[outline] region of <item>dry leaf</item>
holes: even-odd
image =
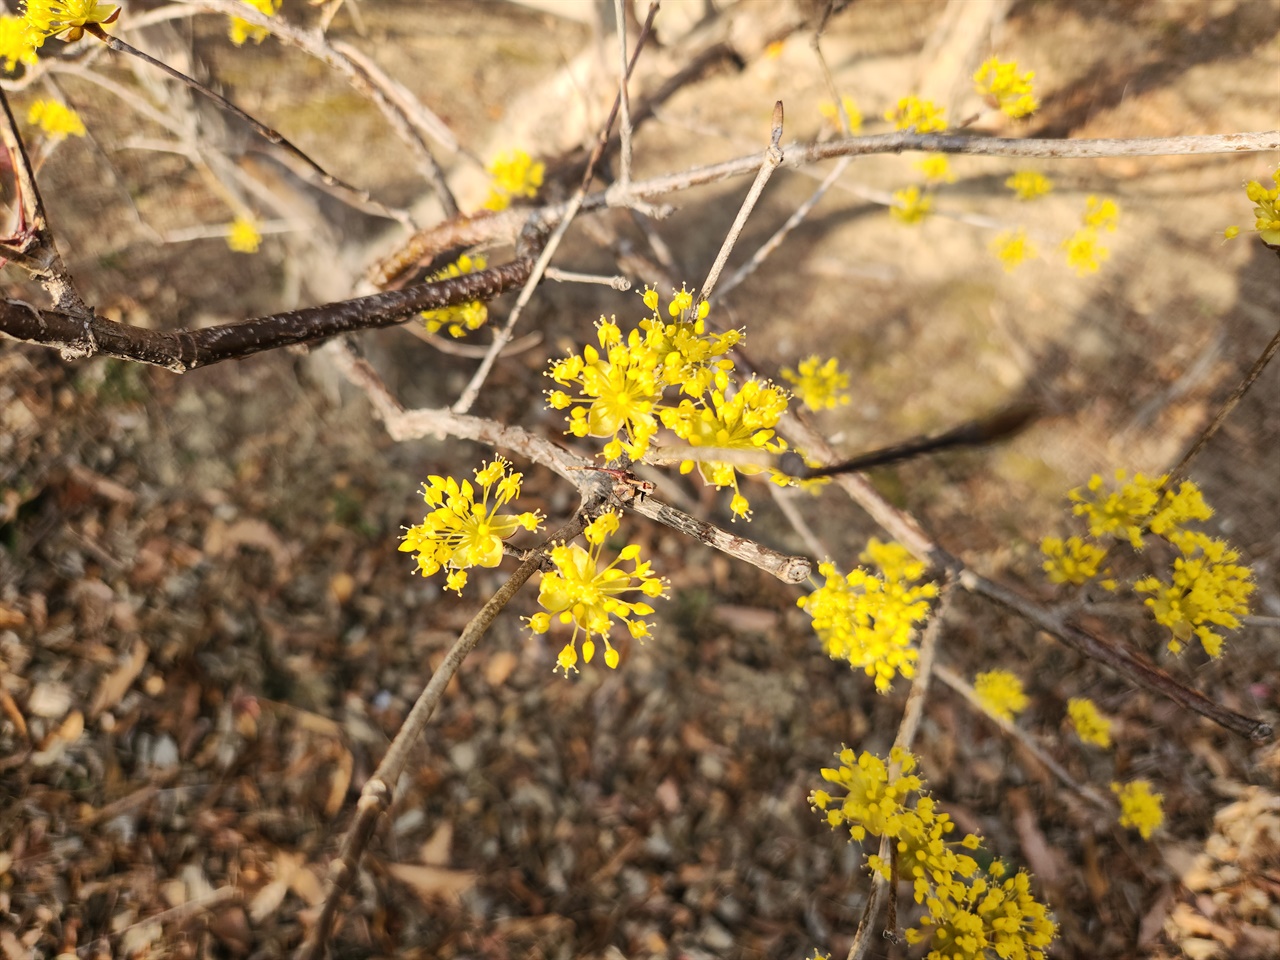
[[[422,899],[428,902],[440,898],[458,898],[473,887],[476,881],[476,876],[473,872],[452,870],[434,866],[410,864],[388,864],[387,868],[391,875],[408,886]]]
[[[489,657],[484,664],[484,673],[485,679],[492,687],[502,687],[515,669],[519,662],[518,656],[510,651],[498,651]]]
[[[419,856],[422,863],[426,865],[443,866],[449,862],[453,832],[452,823],[443,823],[433,832],[431,836],[420,848]]]
[[[100,683],[89,711],[90,718],[95,718],[103,712],[117,705],[139,675],[148,658],[148,647],[142,640],[136,640],[129,656],[118,668],[105,676]]]

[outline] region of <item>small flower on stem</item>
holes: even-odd
[[[1005,670],[996,670],[977,674],[974,683],[974,691],[983,708],[990,714],[1011,722],[1016,714],[1025,709],[1030,702],[1024,692],[1021,680],[1012,672]]]
[[[1014,191],[1018,199],[1024,201],[1029,201],[1045,195],[1052,191],[1053,185],[1049,178],[1038,172],[1026,170],[1016,172],[1005,180],[1005,186]]]
[[[894,124],[895,130],[906,130],[914,128],[915,132],[920,133],[938,132],[946,129],[945,110],[929,100],[923,100],[917,96],[911,95],[898,100],[895,106],[885,112],[884,118]]]
[[[534,198],[542,184],[546,165],[540,161],[534,161],[527,152],[520,150],[510,150],[497,155],[487,169],[492,179],[490,194],[485,203],[485,208],[494,211],[506,210],[513,198],[520,197]]]
[[[987,98],[1007,116],[1016,119],[1030,115],[1040,106],[1032,91],[1033,70],[1018,74],[1016,61],[1003,62],[996,57],[992,57],[983,63],[973,78],[978,93]]]
[[[1082,741],[1107,749],[1111,746],[1111,731],[1112,721],[1103,715],[1092,701],[1086,698],[1071,698],[1068,702],[1068,714],[1072,724]]]
[[[229,36],[234,45],[238,47],[249,41],[259,45],[270,33],[267,28],[253,24],[239,17],[230,17]],[[274,17],[278,11],[282,0],[241,0],[246,4],[268,17]]]
[[[782,369],[781,376],[794,386],[796,394],[806,406],[815,411],[834,408],[851,403],[847,391],[850,376],[839,369],[837,358],[832,357],[823,362],[818,355],[812,355],[798,364],[798,373],[788,368]]]
[[[893,191],[893,204],[890,208],[890,215],[895,219],[906,224],[917,224],[924,220],[932,211],[932,197],[927,194],[923,194],[918,186],[913,185],[907,188]]]
[[[446,327],[451,337],[459,338],[470,332],[480,328],[488,319],[487,305],[481,301],[472,301],[420,313],[428,333],[435,333]],[[485,269],[487,260],[482,256],[471,256],[463,254],[453,263],[433,275],[431,279],[436,281],[454,278]]]
[[[227,245],[234,252],[252,254],[258,252],[262,237],[254,221],[246,217],[237,217],[234,221],[227,236]]]
[[[1123,785],[1117,782],[1111,784],[1112,791],[1118,796],[1121,809],[1119,824],[1124,827],[1136,829],[1144,840],[1149,840],[1152,834],[1163,822],[1164,816],[1162,806],[1164,795],[1152,792],[1150,782],[1144,779],[1139,779]]]
[[[66,33],[61,39],[69,43],[77,41],[83,36],[86,26],[97,24],[110,24],[118,19],[121,11],[119,6],[103,3],[98,0],[25,0],[22,9],[30,42],[36,48],[41,47],[46,39]]]
[[[38,127],[51,142],[60,141],[69,135],[80,137],[85,136],[87,131],[78,113],[58,101],[49,99],[41,99],[34,102],[29,109],[27,117],[28,122]]]
[[[991,250],[1001,262],[1005,272],[1011,272],[1026,259],[1037,255],[1037,248],[1028,240],[1025,229],[1019,228],[1015,231],[1004,231],[997,235],[992,242]]]

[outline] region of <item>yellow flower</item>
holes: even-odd
[[[77,42],[83,35],[85,25],[113,23],[120,16],[120,8],[115,5],[102,3],[98,0],[25,0],[22,8],[30,42],[36,48],[41,47],[45,39],[67,32],[62,39],[67,42]]]
[[[1019,228],[1015,231],[1004,231],[997,235],[991,243],[991,250],[1001,262],[1005,271],[1011,273],[1026,259],[1037,255],[1038,251],[1027,237],[1025,229]]]
[[[522,474],[509,470],[510,462],[498,457],[473,472],[482,494],[477,502],[473,485],[465,479],[460,485],[453,477],[430,476],[423,488],[423,500],[434,509],[419,525],[407,529],[399,548],[401,552],[416,552],[419,569],[423,576],[431,576],[444,567],[447,572],[447,588],[460,592],[466,581],[465,570],[473,566],[496,567],[503,557],[503,542],[521,528],[532,531],[537,529],[543,518],[538,511],[517,514],[499,513],[499,509],[519,497]]]
[[[481,327],[488,319],[487,307],[483,301],[472,301],[433,310],[422,311],[420,315],[429,333],[435,333],[446,326],[451,337],[458,338]],[[444,280],[486,269],[486,259],[478,255],[474,257],[464,254],[455,262],[432,276],[432,280]]]
[[[546,165],[540,161],[534,162],[529,154],[519,149],[498,154],[487,169],[493,181],[489,197],[484,204],[486,209],[497,211],[505,210],[513,197],[534,197],[542,184]]]
[[[29,123],[38,127],[50,141],[60,141],[68,135],[82,137],[86,135],[86,129],[77,112],[55,100],[41,99],[34,102],[29,109],[27,118]]]
[[[895,106],[886,111],[884,118],[893,124],[896,130],[905,130],[914,128],[917,133],[925,133],[946,130],[945,111],[933,102],[912,95],[898,100]]]
[[[1152,793],[1150,781],[1142,779],[1122,785],[1116,781],[1111,784],[1112,791],[1118,796],[1121,808],[1120,826],[1137,829],[1144,840],[1149,840],[1153,832],[1162,824],[1164,817],[1162,807],[1163,795],[1159,793]]]
[[[992,101],[1005,114],[1015,119],[1027,116],[1038,109],[1039,103],[1032,91],[1033,70],[1018,75],[1016,62],[1002,62],[996,57],[992,57],[983,63],[973,78],[978,93]]]
[[[917,927],[905,930],[907,943],[917,944],[929,939],[932,947],[925,960],[986,960],[990,958],[1016,958],[1020,960],[1045,960],[1045,949],[1056,939],[1057,927],[1050,917],[1048,907],[1036,899],[1030,890],[1030,877],[1024,870],[1005,878],[1006,867],[998,860],[962,888],[958,896],[947,890],[928,900],[928,912]]]
[[[556,668],[564,671],[577,670],[579,635],[584,634],[580,643],[582,661],[590,663],[596,649],[594,637],[598,636],[605,646],[605,664],[612,669],[617,667],[621,656],[608,640],[613,617],[625,624],[631,637],[641,641],[650,636],[648,623],[635,618],[654,613],[653,607],[643,601],[621,599],[623,593],[638,593],[647,598],[665,597],[666,579],[652,575],[650,562],[639,560],[640,547],[634,543],[624,546],[614,561],[602,569],[598,566],[604,544],[619,528],[618,514],[610,510],[587,525],[583,534],[589,546],[585,549],[576,543],[557,545],[550,550],[550,558],[556,570],[543,574],[537,603],[545,609],[526,620],[534,633],[543,634],[550,629],[553,617],[564,623],[574,623],[572,637],[558,655]],[[634,568],[629,572],[618,567],[621,562],[631,562]]]
[[[1235,238],[1240,234],[1240,229],[1238,225],[1227,226],[1223,232],[1223,238],[1224,242]]]
[[[950,167],[949,157],[945,154],[929,154],[924,158],[914,163],[915,168],[921,171],[929,183],[954,183],[957,179]]]
[[[856,133],[861,129],[863,118],[853,98],[842,94],[841,101],[849,121],[849,132]],[[835,104],[825,100],[819,106],[819,111],[823,117],[839,130],[841,126],[839,112]]]
[[[271,33],[267,28],[253,24],[239,17],[230,17],[229,36],[235,46],[241,46],[247,41],[252,41],[256,44],[260,44]],[[241,0],[245,3],[267,17],[274,17],[280,6],[281,0]]]
[[[1023,170],[1015,173],[1006,179],[1005,186],[1014,191],[1019,200],[1028,201],[1047,194],[1053,189],[1052,181],[1047,177],[1035,171]]]
[[[0,16],[0,59],[5,60],[5,71],[13,72],[19,62],[32,65],[37,62],[36,48],[29,34],[26,20],[22,17],[5,14]]]
[[[1080,586],[1097,575],[1099,565],[1106,555],[1106,549],[1086,543],[1080,537],[1072,536],[1065,541],[1055,537],[1045,537],[1041,544],[1041,551],[1048,559],[1041,565],[1050,581],[1056,584],[1071,583]]]
[[[1082,218],[1083,226],[1115,232],[1118,223],[1119,213],[1118,205],[1112,199],[1100,199],[1091,195],[1086,200],[1086,211]]]
[[[925,565],[911,556],[905,548],[895,543],[884,544],[873,538],[859,560],[879,568],[880,576],[858,567],[845,577],[830,563],[819,564],[819,572],[826,582],[796,603],[811,616],[813,626],[826,653],[833,659],[844,660],[873,678],[878,692],[887,693],[895,676],[899,674],[909,679],[914,675],[918,652],[912,644],[915,627],[925,621],[929,612],[929,599],[937,595],[937,586],[931,583],[916,585],[925,572]]]
[[[818,355],[813,355],[799,363],[799,372],[786,368],[782,369],[781,376],[795,387],[795,394],[811,409],[817,411],[849,404],[851,399],[846,392],[849,384],[849,375],[839,370],[837,358],[830,358],[824,363]]]
[[[1272,246],[1280,245],[1280,206],[1277,201],[1280,201],[1280,166],[1272,176],[1276,186],[1270,189],[1264,188],[1259,181],[1247,181],[1246,186],[1246,194],[1249,200],[1255,204],[1255,228],[1264,242]]]
[[[1098,242],[1097,232],[1092,228],[1086,227],[1078,230],[1070,237],[1062,242],[1061,247],[1066,253],[1068,266],[1076,270],[1080,277],[1098,271],[1101,263],[1109,258],[1110,251]]]
[[[1250,567],[1237,563],[1239,554],[1222,541],[1197,532],[1179,531],[1168,537],[1183,554],[1175,560],[1169,584],[1154,576],[1142,578],[1133,585],[1136,592],[1153,594],[1145,601],[1157,622],[1171,630],[1169,649],[1176,654],[1194,634],[1210,657],[1219,657],[1224,638],[1213,626],[1235,629],[1240,625],[1239,617],[1248,614],[1248,598],[1255,588]]]
[[[240,253],[254,253],[258,252],[262,237],[255,223],[250,219],[242,217],[237,217],[231,227],[226,241],[228,246],[232,251]]]
[[[1024,693],[1021,680],[1009,670],[995,670],[977,674],[974,683],[974,688],[977,698],[988,713],[1011,722],[1016,714],[1025,709],[1030,702]]]
[[[1100,713],[1093,701],[1086,698],[1071,698],[1068,702],[1068,715],[1081,740],[1105,748],[1111,747],[1111,720]]]
[[[932,197],[926,194],[922,195],[919,187],[914,185],[908,188],[894,191],[892,195],[893,204],[890,208],[890,214],[894,219],[907,224],[915,224],[920,222],[932,212]]]

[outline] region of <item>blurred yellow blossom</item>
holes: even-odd
[[[267,28],[250,23],[241,17],[230,17],[229,34],[230,38],[234,45],[241,46],[249,40],[259,45],[270,33]],[[274,17],[280,6],[281,0],[243,0],[241,1],[267,17]]]
[[[849,121],[849,129],[852,134],[861,130],[863,118],[861,113],[852,97],[842,94],[841,101]],[[839,111],[834,103],[825,101],[819,104],[819,110],[824,119],[830,122],[837,130],[841,130]]]
[[[512,150],[498,154],[487,168],[492,180],[490,193],[484,207],[495,212],[506,209],[514,197],[534,197],[542,184],[546,165],[540,161],[534,161],[528,153],[521,150]]]
[[[1098,271],[1101,263],[1109,258],[1110,250],[1099,243],[1096,229],[1085,227],[1078,230],[1061,243],[1061,248],[1065,251],[1068,265],[1075,270],[1080,277]]]
[[[1073,536],[1065,540],[1054,537],[1044,537],[1040,549],[1047,559],[1042,565],[1050,581],[1056,584],[1069,583],[1080,585],[1097,576],[1099,563],[1106,557],[1106,550],[1096,545],[1084,542],[1080,537]]]
[[[1011,118],[1025,117],[1038,109],[1039,103],[1032,91],[1033,70],[1018,74],[1016,61],[1003,62],[996,57],[991,57],[983,63],[973,77],[975,86],[979,94],[990,99],[999,109]]]
[[[975,694],[985,710],[995,716],[1011,722],[1015,714],[1025,709],[1030,702],[1024,692],[1021,680],[1012,672],[1005,670],[994,670],[980,673],[976,677],[974,683]]]
[[[994,238],[991,244],[991,250],[1001,262],[1005,271],[1011,273],[1022,263],[1027,259],[1035,257],[1038,252],[1036,248],[1027,237],[1025,229],[1019,228],[1014,231],[1003,231]]]
[[[884,118],[893,124],[896,130],[906,130],[914,128],[917,133],[926,133],[946,130],[945,111],[933,102],[911,95],[898,100],[895,106],[885,112]]]
[[[928,154],[922,159],[917,161],[912,165],[921,172],[930,183],[954,183],[957,179],[950,166],[950,162],[947,154]]]
[[[5,71],[13,72],[19,62],[29,65],[35,64],[38,59],[35,46],[29,34],[26,20],[22,17],[5,14],[0,16],[0,59],[4,60]]]
[[[233,252],[244,253],[254,253],[258,252],[262,237],[254,221],[244,217],[237,217],[232,224],[226,240],[228,246]]]
[[[781,372],[782,378],[792,384],[796,394],[806,406],[815,411],[830,409],[850,403],[850,398],[846,391],[849,384],[849,375],[839,369],[837,359],[833,357],[824,362],[815,354],[799,362],[799,372],[784,367]]]
[[[1071,698],[1068,702],[1068,715],[1078,735],[1084,742],[1096,745],[1105,749],[1111,747],[1111,731],[1112,721],[1103,715],[1092,701],[1086,698]]]
[[[424,311],[420,315],[429,333],[435,333],[446,327],[450,336],[458,338],[481,327],[488,319],[487,305],[482,301],[470,301],[465,303]],[[485,269],[486,261],[484,256],[463,254],[453,263],[433,275],[431,279],[436,281],[449,279]]]
[[[1119,208],[1113,199],[1101,199],[1092,195],[1086,198],[1086,210],[1082,218],[1084,226],[1114,232],[1118,224]]]
[[[1255,204],[1255,228],[1264,242],[1273,246],[1280,245],[1280,170],[1279,166],[1272,177],[1275,187],[1267,189],[1258,181],[1247,181],[1246,186],[1246,194],[1249,200]]]
[[[1014,191],[1019,200],[1028,201],[1047,194],[1053,189],[1052,181],[1046,176],[1038,172],[1029,170],[1022,170],[1014,173],[1005,180],[1005,186]]]
[[[923,194],[918,186],[914,186],[894,191],[892,195],[893,203],[889,212],[893,218],[906,224],[915,224],[924,220],[932,212],[932,197],[927,194]]]
[[[1118,796],[1121,809],[1119,824],[1124,827],[1136,829],[1144,840],[1149,840],[1152,834],[1163,822],[1164,816],[1162,806],[1164,795],[1152,792],[1150,782],[1144,779],[1139,779],[1123,785],[1117,782],[1111,784],[1112,791]]]
[[[82,137],[86,135],[86,128],[76,112],[58,101],[49,99],[40,99],[31,104],[27,117],[28,122],[38,127],[50,141],[64,140],[67,135]]]

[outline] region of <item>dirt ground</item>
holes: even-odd
[[[396,443],[322,357],[286,350],[179,375],[104,358],[68,363],[46,349],[4,341],[0,372],[0,957],[272,957],[289,955],[314,920],[324,879],[360,790],[445,650],[504,575],[476,572],[463,600],[415,574],[397,539],[423,513],[418,487],[430,473],[464,475],[495,451],[455,440]],[[595,663],[568,682],[551,672],[558,644],[530,638],[518,617],[535,611],[535,592],[520,593],[452,684],[374,840],[334,941],[333,957],[843,957],[869,887],[861,850],[827,828],[805,800],[841,744],[886,753],[900,719],[907,685],[879,697],[868,679],[822,656],[793,588],[633,515],[623,529],[673,583],[651,639],[613,672]],[[1277,258],[1247,236],[1223,244],[1225,226],[1253,224],[1242,181],[1268,178],[1280,156],[1244,155],[1028,163],[1055,179],[1055,192],[1031,205],[1009,198],[1007,160],[960,156],[932,217],[914,228],[892,222],[876,197],[921,179],[910,155],[859,158],[796,233],[718,308],[770,373],[814,353],[837,356],[852,375],[852,404],[816,418],[838,448],[853,452],[948,426],[1029,393],[1047,413],[1011,443],[874,471],[874,484],[970,566],[1046,603],[1061,598],[1039,573],[1039,538],[1071,530],[1064,493],[1096,471],[1160,471],[1174,464],[1273,335],[1280,313]],[[917,747],[930,788],[963,829],[981,831],[993,852],[1033,871],[1061,929],[1052,957],[1277,957],[1280,940],[1280,757],[1146,693],[977,597],[959,595],[943,627],[939,660],[962,675],[1004,666],[1022,677],[1032,704],[1017,722],[1081,783],[1148,778],[1165,797],[1166,822],[1149,843],[1099,816],[1020,745],[940,683],[931,689]],[[202,326],[353,295],[366,266],[403,236],[299,182],[235,124],[146,69],[100,55],[91,67],[186,123],[229,181],[276,231],[254,256],[231,253],[219,237],[164,243],[164,235],[233,217],[210,178],[154,141],[175,135],[80,75],[56,73],[57,90],[83,114],[90,136],[64,142],[39,173],[54,229],[87,301],[110,318],[166,330]],[[975,128],[997,137],[1149,137],[1275,129],[1280,119],[1280,1],[1069,2],[1020,0],[977,48],[1034,69],[1043,108],[1025,123],[985,118]],[[586,5],[361,0],[338,9],[327,35],[360,49],[437,114],[469,152],[484,159],[515,145],[549,158],[591,139],[608,110],[616,43],[576,16]],[[788,33],[813,4],[667,2],[636,87],[651,92],[699,47],[721,39],[736,51],[666,101],[636,136],[636,179],[760,151],[775,100],[786,104],[786,141],[834,135],[818,107],[827,98],[806,30]],[[1255,620],[1230,636],[1223,658],[1170,654],[1139,606],[1089,623],[1230,708],[1275,722],[1280,709],[1280,368],[1270,367],[1190,470],[1218,512],[1210,524],[1256,571]],[[233,48],[222,16],[163,20],[125,37],[212,84],[344,178],[431,223],[440,213],[409,153],[369,103],[320,63],[274,41]],[[967,76],[943,56],[958,33],[943,0],[857,1],[831,21],[822,46],[839,88],[856,99],[871,133],[897,96],[926,89],[961,119],[981,109]],[[541,340],[498,364],[474,411],[558,439],[563,426],[541,403],[546,361],[585,341],[601,314],[641,319],[636,292],[544,282],[516,332]],[[395,328],[358,338],[406,406],[452,403],[476,363]],[[748,185],[742,178],[669,196],[675,212],[653,225],[690,288],[701,283]],[[1116,199],[1122,216],[1100,272],[1078,279],[1056,249],[1092,194]],[[793,502],[844,569],[879,529],[831,489]],[[601,233],[644,251],[635,219],[619,211],[573,228],[554,263],[565,271],[618,272]],[[748,224],[729,268],[743,262],[815,188],[823,169],[778,172]],[[1063,720],[1067,698],[1087,695],[1118,722],[1113,751],[1085,749]],[[728,526],[727,501],[671,470],[658,478],[660,497]],[[544,468],[524,464],[527,503],[558,521],[574,508],[574,491]],[[780,550],[808,551],[760,484],[749,534]],[[987,248],[996,230],[1026,225],[1043,255],[1007,275]],[[484,201],[485,178],[462,153],[438,151],[464,210]],[[9,267],[5,292],[35,302],[44,296]],[[288,0],[284,16],[314,24],[319,8]],[[917,955],[885,940],[873,957]],[[35,93],[9,94],[21,116]]]

